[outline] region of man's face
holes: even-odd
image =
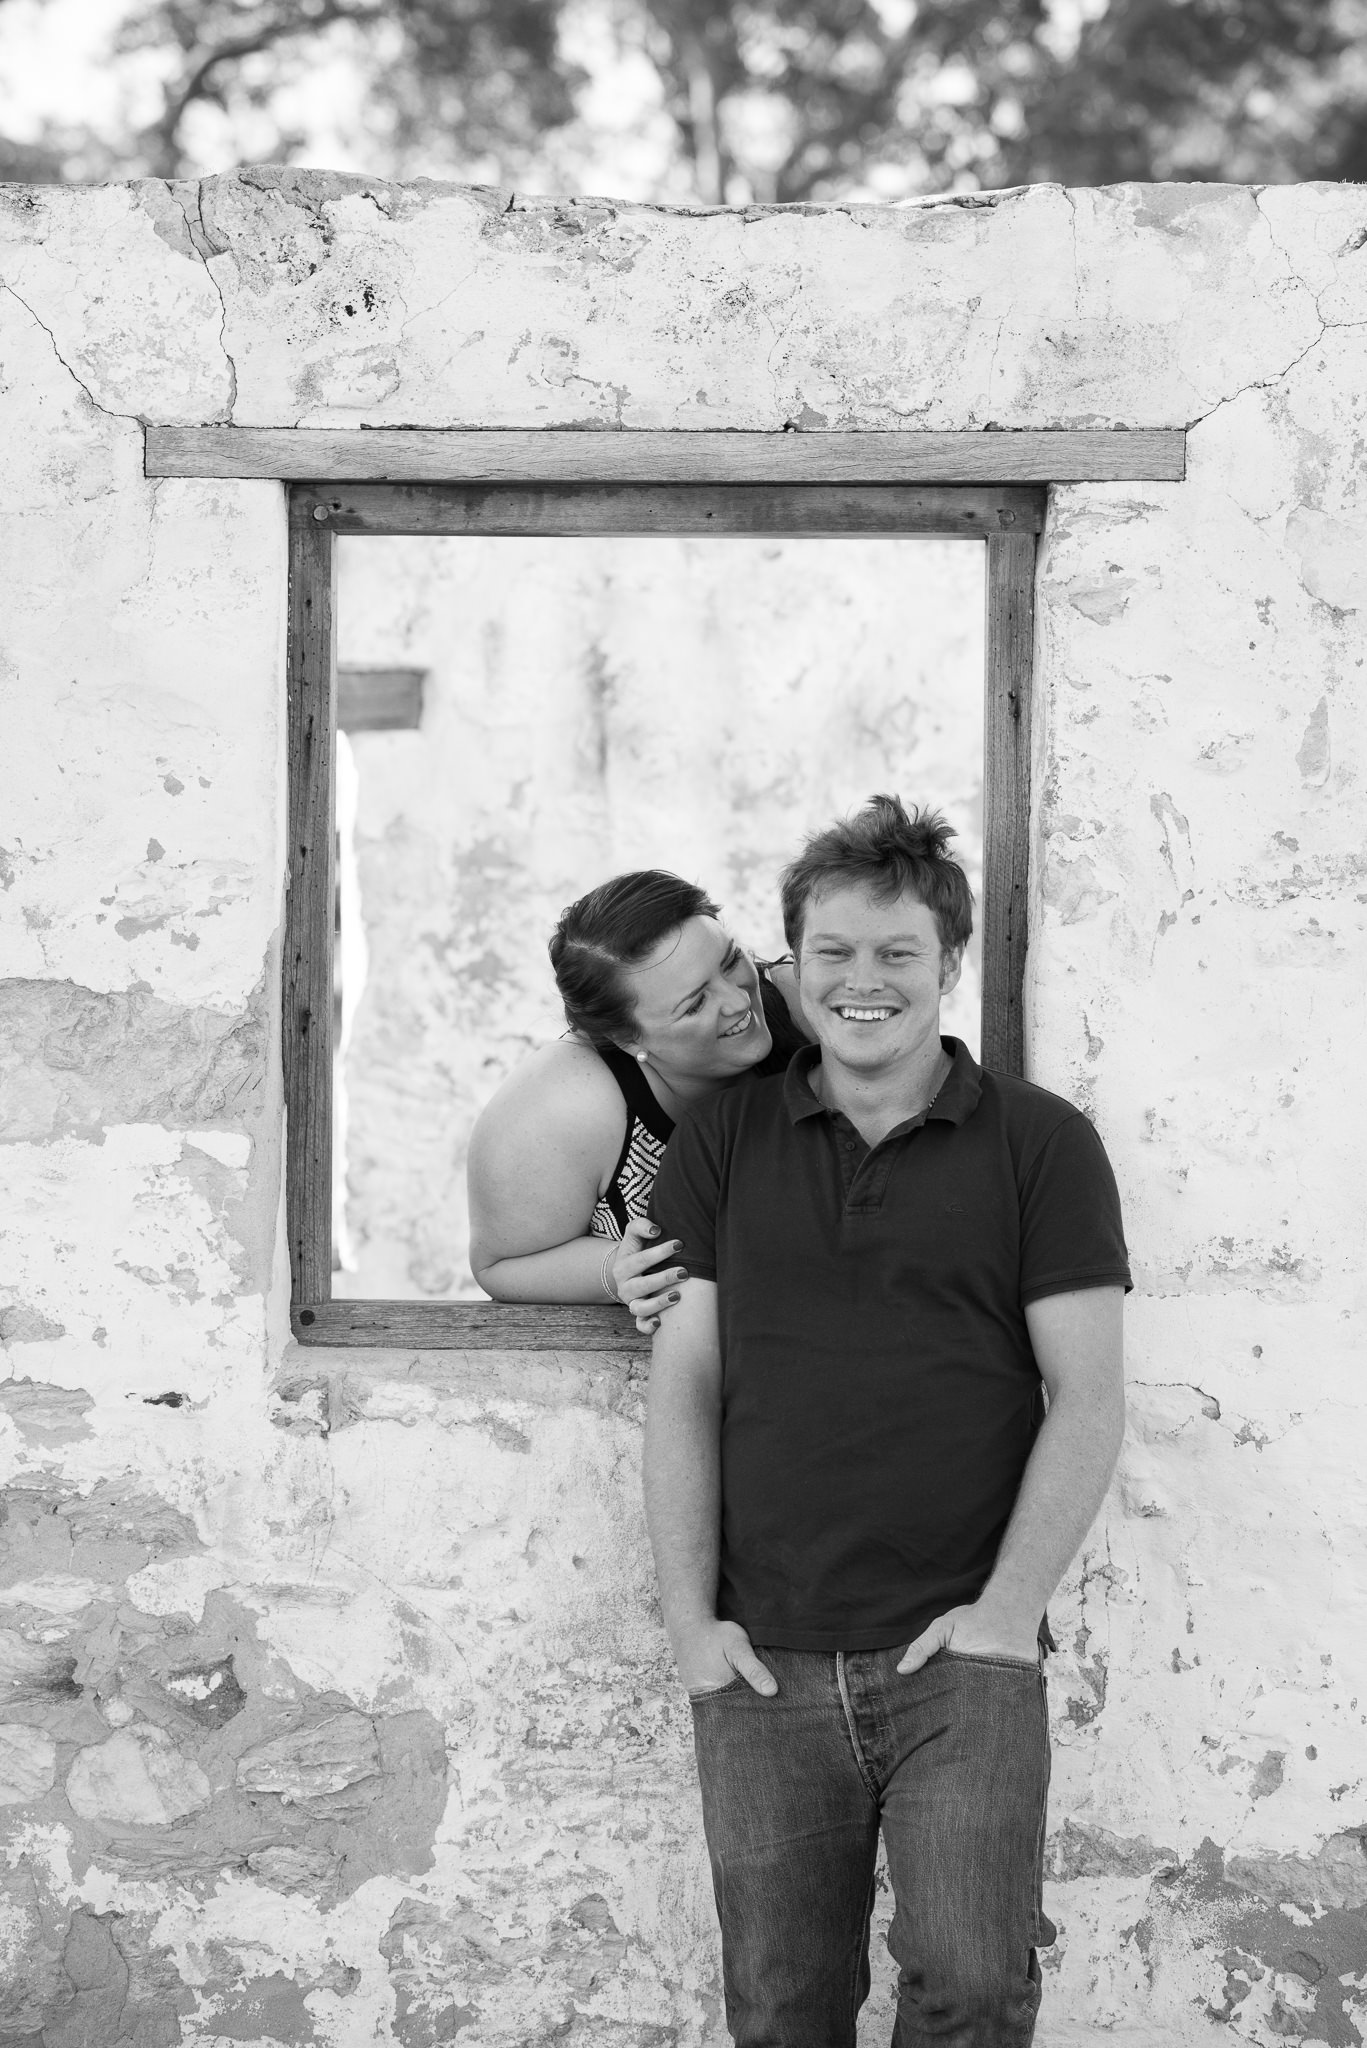
[[[810,1027],[822,1045],[823,1056],[867,1077],[893,1070],[938,1043],[940,1000],[959,980],[961,955],[942,950],[933,913],[911,894],[880,901],[863,886],[832,889],[808,902],[797,960],[802,1008]]]

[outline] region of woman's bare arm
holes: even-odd
[[[563,1041],[534,1053],[505,1083],[479,1118],[471,1137],[468,1166],[471,1265],[478,1283],[497,1301],[591,1303],[617,1298],[631,1304],[640,1328],[647,1328],[675,1277],[672,1266],[660,1274],[646,1271],[667,1254],[665,1245],[647,1243],[656,1234],[652,1225],[632,1225],[623,1244],[588,1235],[594,1208],[611,1179],[625,1137],[626,1111],[619,1087],[598,1056],[585,1046]],[[604,1261],[613,1252],[609,1275],[617,1295],[604,1286]]]
[[[496,1300],[586,1302],[606,1299],[601,1277],[604,1244],[588,1237],[593,1210],[615,1166],[625,1132],[625,1105],[610,1073],[590,1049],[563,1041],[535,1052],[509,1077],[479,1117],[472,1132],[468,1160],[471,1265],[476,1279]]]

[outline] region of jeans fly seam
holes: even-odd
[[[858,1734],[855,1715],[847,1684],[845,1652],[836,1652],[836,1673],[839,1692],[853,1754],[862,1779],[871,1796],[877,1801],[878,1789],[870,1771]]]

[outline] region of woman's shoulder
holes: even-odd
[[[589,1121],[619,1122],[625,1110],[621,1091],[610,1069],[593,1046],[568,1036],[534,1048],[508,1074],[482,1112],[478,1122],[487,1129],[538,1120],[544,1127],[562,1129]]]

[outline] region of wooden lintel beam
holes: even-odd
[[[1056,483],[1096,481],[1180,481],[1186,472],[1184,429],[992,431],[980,432],[658,432],[601,430],[325,429],[148,426],[144,466],[148,477],[267,479],[302,482],[669,483]]]
[[[480,536],[751,535],[826,537],[929,534],[982,540],[999,531],[1042,531],[1048,490],[1040,485],[774,484],[483,484],[429,483],[295,484],[290,487],[295,504],[339,534]]]

